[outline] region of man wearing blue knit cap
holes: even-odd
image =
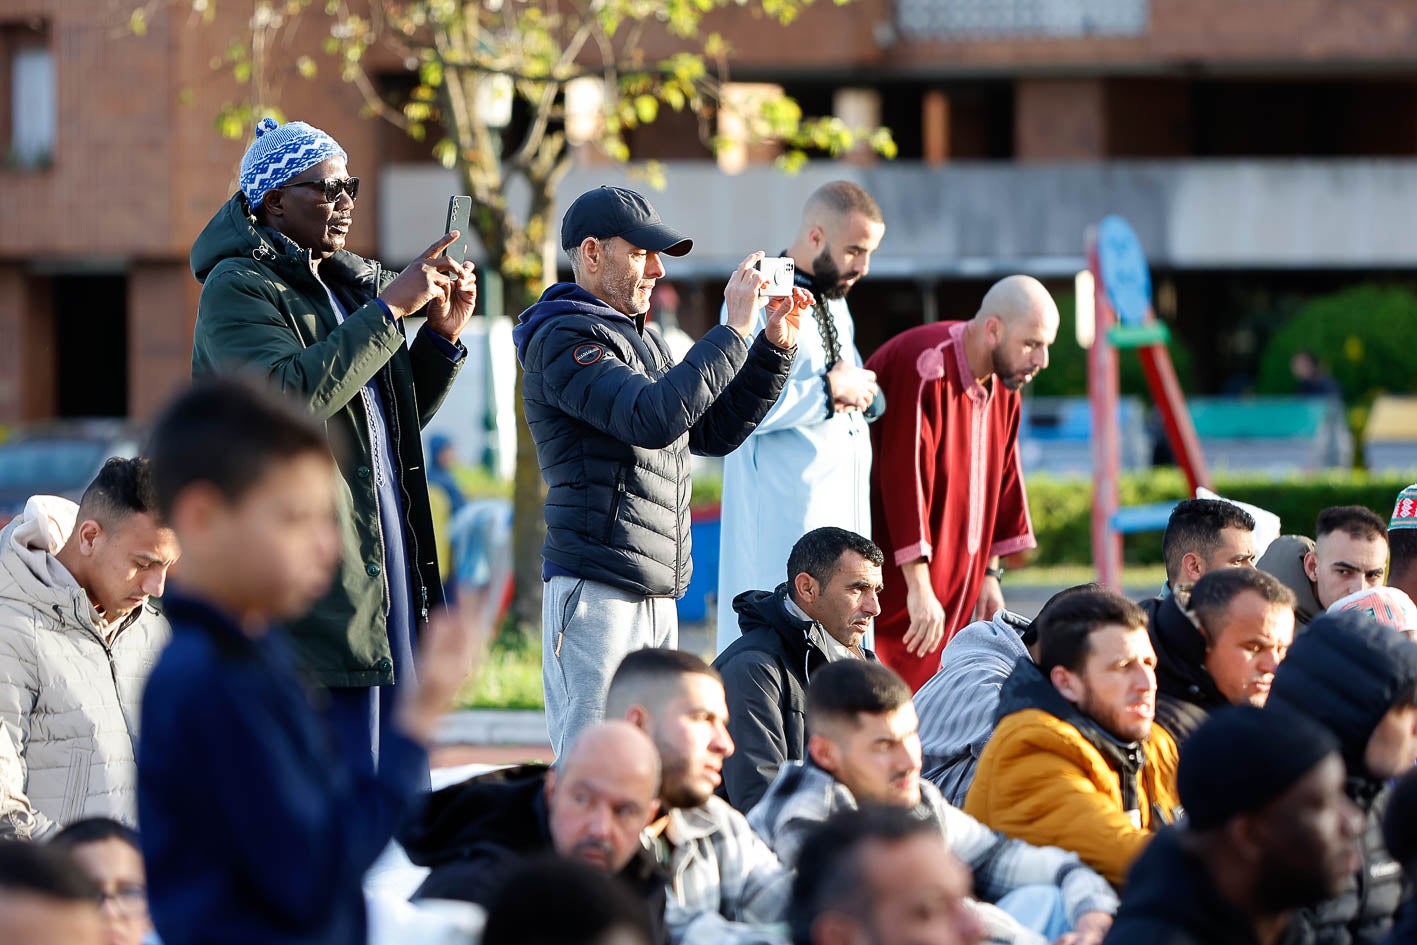
[[[216,214],[193,245],[190,264],[202,288],[194,338],[193,375],[253,370],[325,421],[343,480],[338,511],[343,544],[340,570],[328,593],[289,629],[307,677],[329,690],[331,722],[353,761],[377,764],[380,726],[390,721],[396,684],[411,678],[415,630],[442,599],[420,432],[446,396],[467,352],[458,339],[474,310],[477,290],[473,268],[442,255],[457,234],[443,235],[400,274],[344,250],[359,192],[359,179],[349,175],[346,153],[332,137],[308,124],[264,118],[241,162],[240,188]],[[411,344],[406,343],[404,318],[417,314],[428,319]]]

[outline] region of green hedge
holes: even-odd
[[[1284,533],[1311,534],[1318,512],[1328,506],[1352,504],[1367,506],[1386,518],[1391,512],[1398,492],[1413,479],[1371,475],[1363,472],[1335,471],[1287,478],[1264,478],[1252,476],[1216,476],[1215,490],[1226,497],[1260,506],[1279,515]],[[1042,564],[1084,564],[1092,561],[1090,523],[1092,492],[1090,481],[1034,475],[1027,480],[1030,511],[1039,546],[1030,561]],[[1187,496],[1185,479],[1179,469],[1169,468],[1122,476],[1119,486],[1120,503],[1125,506],[1180,499]],[[1124,537],[1124,560],[1130,564],[1161,564],[1160,532],[1130,534]]]

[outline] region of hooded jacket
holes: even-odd
[[[727,725],[736,750],[723,763],[723,792],[731,805],[746,813],[764,794],[783,762],[803,760],[806,740],[806,689],[813,673],[831,660],[818,641],[827,632],[815,621],[800,619],[787,611],[788,584],[784,583],[774,591],[749,591],[737,596],[733,603],[742,633],[712,664],[722,676],[728,702],[733,708]],[[862,652],[868,660],[876,660],[875,654],[863,646]]]
[[[99,815],[134,824],[137,816],[135,747],[143,686],[171,632],[165,619],[147,603],[114,627],[100,629],[90,597],[76,584],[54,582],[52,556],[64,545],[76,524],[78,505],[64,498],[36,495],[0,534],[0,746],[8,747],[9,763],[0,766],[0,834],[38,839],[76,820]]]
[[[441,404],[458,372],[465,349],[452,346],[425,326],[408,346],[402,320],[393,320],[376,296],[398,275],[344,250],[321,263],[319,280],[311,270],[311,254],[272,229],[256,226],[246,212],[245,198],[238,192],[217,212],[193,245],[190,267],[202,286],[191,361],[194,375],[255,369],[278,388],[307,407],[328,429],[342,478],[337,509],[342,541],[341,565],[332,586],[307,615],[288,626],[303,671],[325,686],[375,686],[395,683],[387,628],[388,582],[369,432],[369,417],[359,391],[373,379],[381,393],[393,449],[391,459],[400,483],[415,620],[426,619],[428,609],[442,600],[420,432]],[[333,294],[347,313],[341,324],[328,295]]]
[[[1112,928],[1105,940],[1106,945],[1261,945],[1250,919],[1219,893],[1201,860],[1184,848],[1181,829],[1172,826],[1161,831],[1141,855],[1128,875],[1128,884]],[[1292,920],[1277,945],[1300,945],[1304,940],[1302,929]]]
[[[1181,586],[1170,594],[1144,602],[1140,606],[1147,615],[1149,635],[1157,657],[1156,677],[1158,690],[1155,718],[1180,746],[1216,710],[1228,704],[1204,664],[1207,650],[1207,641],[1202,631],[1183,608],[1189,601],[1189,587]]]
[[[1145,742],[1124,744],[1114,740],[1062,696],[1032,661],[1021,660],[1001,692],[998,728],[981,756],[964,811],[996,830],[1038,846],[1056,846],[1072,852],[1115,885],[1121,885],[1132,862],[1160,828],[1178,817],[1181,808],[1176,788],[1177,747],[1169,735],[1156,725]]]
[[[1328,727],[1339,739],[1348,773],[1345,791],[1364,813],[1365,823],[1359,846],[1364,864],[1339,897],[1299,913],[1300,921],[1312,930],[1317,945],[1366,945],[1383,941],[1392,926],[1398,908],[1411,897],[1412,888],[1398,864],[1388,854],[1382,839],[1381,824],[1390,791],[1384,781],[1369,774],[1365,760],[1367,746],[1375,729],[1390,709],[1411,698],[1417,685],[1417,645],[1393,629],[1360,612],[1350,611],[1319,615],[1294,642],[1276,674],[1266,707],[1302,712]]]
[[[557,283],[521,315],[513,334],[523,372],[522,391],[525,413],[548,489],[545,507],[547,535],[543,549],[546,576],[558,573],[600,582],[643,597],[682,597],[690,580],[690,452],[721,457],[741,445],[771,408],[787,379],[795,352],[778,348],[761,335],[748,347],[735,330],[723,325],[712,327],[678,365],[657,330],[612,309],[575,283]]]
[[[547,766],[528,764],[488,772],[426,795],[421,806],[400,831],[399,841],[414,864],[430,868],[430,873],[415,894],[414,899],[454,899],[489,906],[499,890],[502,877],[521,858],[554,852],[544,792]],[[646,904],[657,945],[665,943],[666,876],[647,847],[642,844],[618,876],[634,894]]]
[[[1295,594],[1296,602],[1294,609],[1296,620],[1296,631],[1304,627],[1325,609],[1317,599],[1313,584],[1309,579],[1304,567],[1304,557],[1315,548],[1314,541],[1304,536],[1289,535],[1279,537],[1271,543],[1256,564],[1257,568],[1277,578]]]

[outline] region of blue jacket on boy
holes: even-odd
[[[174,635],[149,680],[143,700],[144,733],[138,749],[139,815],[152,918],[164,945],[295,945],[362,945],[367,938],[362,879],[385,847],[421,783],[417,774],[427,766],[426,750],[395,730],[384,731],[379,772],[350,770],[341,760],[296,671],[291,651],[277,626],[258,638],[247,637],[229,617],[206,603],[169,591],[163,601]]]

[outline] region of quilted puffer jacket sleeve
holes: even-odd
[[[769,412],[781,394],[790,373],[795,351],[780,348],[770,342],[760,333],[753,342],[743,366],[691,431],[690,446],[692,451],[701,455],[724,456],[745,442]],[[713,335],[712,331],[704,340],[708,341]]]
[[[694,428],[733,380],[748,357],[748,348],[732,329],[720,325],[691,347],[684,360],[655,380],[621,360],[609,338],[586,319],[565,318],[539,332],[534,344],[546,395],[556,397],[556,406],[568,415],[621,442],[644,449],[665,449]]]
[[[343,409],[404,344],[404,337],[379,303],[373,300],[353,312],[324,339],[305,347],[284,311],[281,291],[266,276],[242,265],[223,263],[208,277],[200,297],[193,356],[194,374],[246,364],[258,367],[287,394],[306,404],[319,420],[327,420]]]
[[[15,626],[0,623],[0,837],[17,837],[21,839],[37,839],[53,831],[56,825],[32,807],[25,793],[27,770],[24,754],[30,731],[30,720],[38,690],[38,660],[33,633],[27,633]]]

